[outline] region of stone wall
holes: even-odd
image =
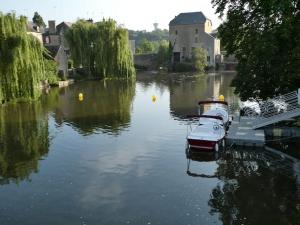
[[[184,61],[186,59],[190,59],[192,55],[192,49],[200,47],[207,51],[208,59],[208,64],[211,66],[215,66],[215,56],[220,54],[220,40],[207,33],[207,31],[211,31],[211,23],[208,19],[205,24],[180,25],[174,26],[170,26],[169,32],[170,40],[174,47],[173,52],[180,52],[180,61]]]
[[[143,68],[143,67],[148,70],[151,70],[156,68],[156,64],[157,54],[138,54],[134,55],[134,63],[137,69],[138,68]]]

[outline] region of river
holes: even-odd
[[[233,148],[216,156],[203,155],[187,160],[185,152],[185,140],[187,129],[186,114],[193,114],[197,112],[197,101],[222,94],[229,103],[236,106],[239,100],[233,93],[230,83],[234,75],[225,72],[224,74],[186,75],[176,75],[138,74],[136,82],[107,80],[79,82],[64,89],[53,89],[36,102],[6,105],[0,108],[0,225],[7,225],[86,225],[133,224],[139,225],[172,224],[186,225],[209,224],[300,224],[300,161],[284,157],[266,150]],[[79,93],[83,93],[83,99],[78,98]]]

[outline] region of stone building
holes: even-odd
[[[206,17],[202,12],[191,12],[187,13],[181,13],[169,22],[169,37],[170,41],[173,46],[173,62],[183,62],[192,58],[192,52],[194,48],[203,48],[207,53],[207,61],[209,66],[215,66],[216,62],[216,56],[220,55],[220,40],[213,35],[212,26],[211,20]]]
[[[58,68],[59,72],[60,73],[62,78],[66,78],[68,74],[68,61],[70,53],[69,45],[68,44],[64,36],[66,31],[70,28],[72,24],[68,22],[63,22],[56,26],[55,22],[56,21],[52,20],[48,22],[48,29],[43,35],[43,41],[44,45],[48,50],[53,58],[58,64]]]

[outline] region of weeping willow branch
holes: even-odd
[[[41,43],[36,38],[31,35],[27,34],[27,19],[24,17],[17,18],[14,14],[7,14],[5,15],[0,12],[0,103],[5,100],[18,99],[18,98],[31,99],[37,98],[41,93],[39,85],[41,80],[45,79],[45,74],[43,56],[44,49]]]
[[[94,24],[83,20],[80,20],[73,24],[66,34],[66,38],[70,46],[71,52],[71,56],[74,62],[75,67],[81,67],[88,68],[90,73],[94,75],[98,74],[103,77],[101,78],[112,77],[131,78],[135,76],[132,54],[129,48],[127,30],[118,27],[114,20],[108,19]]]

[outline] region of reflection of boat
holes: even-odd
[[[211,162],[215,161],[219,159],[219,153],[215,152],[205,152],[193,151],[193,149],[189,148],[187,148],[186,151],[186,157],[188,161],[187,164],[187,174],[190,176],[194,177],[211,178],[216,178],[217,176],[216,174],[210,175],[197,173],[195,172],[191,172],[190,167],[191,161],[204,162]]]
[[[214,151],[212,150],[219,151],[219,145],[225,146],[225,139],[226,131],[230,123],[229,119],[228,110],[228,103],[223,101],[202,101],[198,103],[200,106],[204,106],[205,111],[202,115],[192,116],[190,117],[198,117],[199,121],[195,127],[190,129],[190,131],[187,136],[187,139],[189,147],[195,148],[206,151]]]

